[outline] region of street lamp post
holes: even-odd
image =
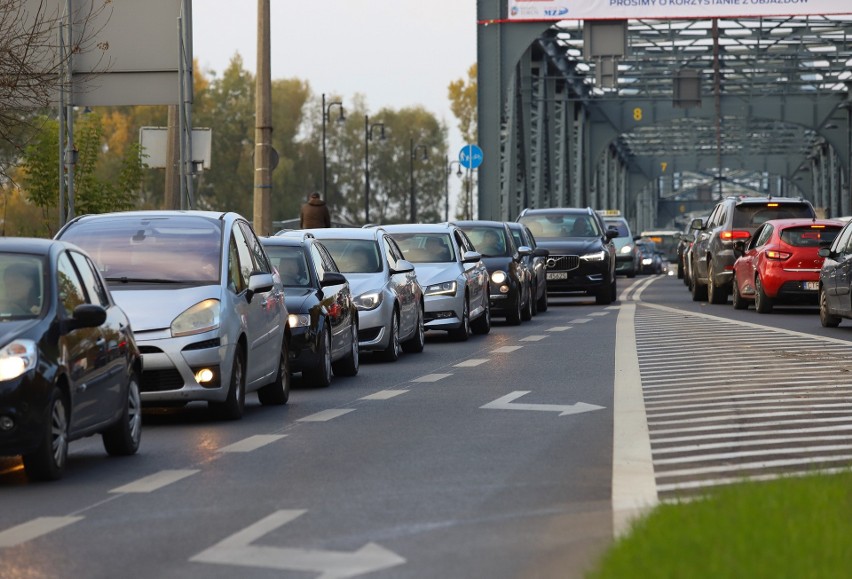
[[[461,163],[457,160],[449,161],[449,157],[445,155],[446,169],[446,179],[445,202],[445,221],[449,221],[449,184],[450,176],[452,173],[452,169],[454,165],[457,167],[456,175],[460,178],[462,177]]]
[[[428,159],[428,149],[425,145],[419,144],[415,146],[414,140],[410,138],[410,223],[417,223],[417,211],[415,195],[414,176],[414,161],[418,150],[422,150],[422,160],[424,161]]]
[[[345,115],[344,108],[341,101],[335,101],[326,105],[326,96],[324,92],[322,95],[322,149],[323,161],[322,184],[323,197],[328,203],[327,192],[327,160],[326,137],[326,126],[329,119],[331,109],[335,106],[338,106],[340,110],[338,119],[339,123],[345,120]]]
[[[369,162],[369,143],[372,139],[372,130],[377,127],[380,128],[380,133],[379,140],[385,140],[385,124],[380,122],[371,125],[369,121],[369,116],[365,114],[365,198],[364,202],[365,220],[365,224],[370,223],[370,185]]]

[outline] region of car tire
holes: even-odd
[[[630,270],[629,270],[626,275],[627,278],[632,279],[636,277],[636,272],[635,268]]]
[[[739,291],[738,284],[736,277],[734,277],[732,288],[732,304],[735,310],[744,310],[748,308],[748,302],[741,295]]]
[[[537,304],[537,308],[539,312],[546,312],[549,306],[548,299],[548,295],[547,290],[546,283],[545,281],[545,286],[540,299],[539,297]]]
[[[304,380],[314,387],[324,388],[329,386],[332,378],[330,333],[326,325],[321,332],[318,342],[320,349],[318,353],[319,364],[312,368],[303,370],[302,374]]]
[[[470,310],[468,297],[466,293],[463,306],[461,323],[459,327],[449,330],[448,335],[453,339],[457,341],[467,341],[471,333]]]
[[[755,277],[755,310],[759,313],[764,314],[772,312],[773,306],[772,301],[766,294],[759,276]]]
[[[486,301],[485,309],[481,315],[471,322],[471,328],[473,332],[478,335],[485,335],[489,333],[491,329],[491,319],[490,304]]]
[[[288,402],[292,380],[289,362],[289,353],[286,343],[286,336],[283,342],[277,371],[275,381],[272,383],[260,388],[257,393],[260,404],[266,406],[284,405]]]
[[[212,402],[208,404],[219,418],[226,420],[238,420],[242,418],[245,406],[245,376],[244,369],[245,365],[244,356],[238,347],[234,357],[230,385],[227,397],[224,402]]]
[[[381,359],[388,362],[395,362],[400,356],[401,352],[401,348],[399,336],[400,330],[400,322],[398,309],[394,308],[391,321],[389,342],[387,348],[379,353]]]
[[[536,316],[539,312],[538,303],[536,296],[538,295],[537,284],[534,286],[530,285],[530,295],[529,299],[531,303],[532,316]]]
[[[533,296],[528,286],[527,291],[528,294],[526,303],[522,311],[522,321],[530,321],[534,315],[533,308]]]
[[[357,325],[354,322],[351,326],[351,339],[350,352],[343,358],[333,363],[332,368],[335,376],[354,377],[359,373],[360,357]]]
[[[616,302],[618,297],[617,292],[617,280],[616,276],[613,276],[611,286],[611,298],[612,302]]]
[[[696,277],[692,276],[691,281],[690,289],[692,297],[692,301],[697,302],[704,301],[707,297],[707,292],[708,294],[707,286],[700,284]]]
[[[714,267],[708,258],[708,270],[707,293],[707,299],[710,304],[725,304],[727,301],[727,292],[724,287],[719,287],[715,280],[715,276]]]
[[[418,305],[418,318],[416,322],[416,328],[414,336],[401,344],[402,348],[405,353],[420,353],[424,350],[425,344],[425,337],[424,318],[423,305]]]
[[[837,327],[841,321],[841,317],[832,314],[828,312],[827,298],[824,289],[821,287],[819,291],[819,313],[821,325],[824,327]]]
[[[39,445],[33,452],[23,455],[23,462],[26,474],[32,480],[56,480],[62,477],[66,465],[68,453],[68,416],[64,395],[58,387],[54,386],[50,393],[48,404],[48,422],[45,426],[43,436]]]
[[[612,303],[613,299],[612,300],[613,294],[612,282],[607,283],[598,289],[595,293],[595,298],[596,304],[601,305],[607,305]]]
[[[677,278],[679,279],[683,279],[684,277],[684,270],[682,262],[678,264]]]
[[[513,309],[506,314],[506,320],[509,325],[520,325],[522,320],[522,301],[520,293],[519,293],[515,301]]]
[[[127,399],[120,419],[102,433],[102,439],[105,450],[110,456],[127,456],[135,454],[138,450],[141,441],[142,419],[141,397],[139,389],[138,378],[134,372],[129,379]]]

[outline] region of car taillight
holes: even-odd
[[[792,254],[791,253],[773,250],[767,250],[765,255],[768,259],[775,260],[785,260],[790,258]]]
[[[720,234],[721,239],[724,241],[731,241],[739,239],[747,239],[751,237],[750,232],[741,230],[732,230],[730,231],[722,231]]]

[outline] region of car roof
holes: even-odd
[[[428,224],[419,223],[417,224],[391,224],[380,226],[389,233],[450,233],[456,226],[453,224],[448,223]]]
[[[791,218],[787,219],[780,219],[768,220],[763,224],[771,224],[777,228],[784,229],[792,227],[798,227],[814,225],[831,225],[839,227],[842,227],[847,224],[845,222],[833,219],[818,219],[796,218]]]
[[[479,226],[483,227],[504,228],[507,226],[507,223],[502,221],[484,220],[463,220],[459,221],[453,221],[452,224],[462,228],[468,226]]]
[[[591,208],[585,207],[559,207],[555,208],[538,208],[534,209],[528,208],[522,211],[521,216],[539,214],[559,214],[570,213],[597,214]]]
[[[787,204],[791,203],[802,204],[810,204],[810,202],[800,197],[793,198],[789,197],[772,197],[768,196],[764,197],[753,197],[750,196],[746,197],[729,197],[728,200],[734,200],[737,205],[744,204],[755,204],[778,203]]]
[[[261,236],[257,237],[264,246],[289,246],[294,247],[301,246],[304,242],[306,238],[294,237],[272,236],[268,237]]]
[[[58,245],[68,248],[73,248],[82,251],[76,246],[70,243],[49,239],[25,237],[2,237],[0,240],[0,253],[26,253],[44,255],[48,255],[53,247]]]
[[[318,239],[348,239],[375,240],[382,234],[386,232],[383,227],[368,228],[363,228],[348,227],[344,228],[322,228],[303,230],[312,234]]]
[[[89,214],[76,217],[71,223],[86,220],[123,217],[165,217],[188,216],[202,217],[210,219],[223,219],[230,214],[241,217],[239,214],[228,212],[204,211],[200,210],[134,210],[132,211],[127,211],[97,214]]]

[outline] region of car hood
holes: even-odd
[[[483,257],[482,260],[486,268],[489,273],[497,270],[508,271],[513,260],[508,256],[498,256],[496,257]]]
[[[26,319],[28,320],[12,321],[7,321],[0,323],[0,348],[4,347],[18,337],[25,336],[28,331],[41,321],[38,319]]]
[[[418,280],[423,287],[436,283],[441,283],[455,280],[459,274],[459,265],[455,262],[449,263],[421,263],[415,264],[415,270],[417,274]]]
[[[599,251],[603,248],[600,239],[596,238],[568,238],[570,239],[548,240],[539,241],[538,246],[543,247],[549,250],[551,256],[560,255],[582,255],[593,252]]]
[[[304,306],[310,295],[317,291],[313,288],[285,287],[285,304],[289,313],[305,313]]]
[[[110,289],[116,302],[125,312],[130,322],[134,332],[148,331],[169,328],[173,320],[188,308],[206,299],[221,299],[222,289],[217,285],[212,285],[175,289],[131,289],[123,290],[119,287],[112,285]]]
[[[352,296],[360,296],[361,294],[382,289],[386,283],[384,271],[379,273],[348,273],[344,274],[349,282]]]

